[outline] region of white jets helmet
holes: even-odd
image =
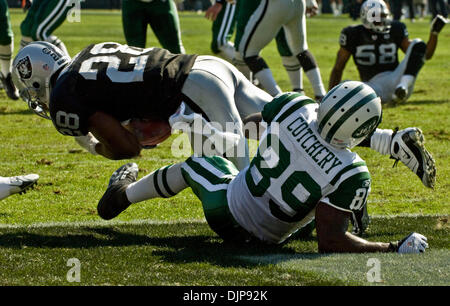
[[[318,131],[322,138],[333,146],[339,149],[352,148],[358,144],[374,131],[377,126],[381,122],[382,112],[381,100],[370,86],[358,81],[347,81],[339,84],[330,90],[319,105],[318,112]]]
[[[392,17],[389,9],[386,4],[383,0],[366,0],[362,5],[360,11],[360,17],[363,24],[366,28],[376,33],[388,33],[391,27]]]
[[[47,42],[40,41],[29,44],[20,50],[14,60],[12,66],[12,74],[13,82],[18,89],[21,97],[35,113],[44,118],[49,119],[48,111],[51,88],[51,84],[50,79],[56,72],[66,66],[71,59],[55,46]]]

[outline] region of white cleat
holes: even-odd
[[[394,167],[398,162],[399,160],[418,176],[426,187],[434,188],[436,177],[436,169],[435,162],[431,154],[426,149],[424,145],[425,139],[422,131],[418,128],[412,127],[397,132],[397,130],[393,133],[391,144],[391,158],[396,160]]]
[[[8,185],[10,186],[10,195],[14,194],[19,193],[21,194],[26,193],[27,189],[32,188],[37,182],[39,178],[39,175],[35,174],[29,174],[27,175],[10,177],[10,181]]]

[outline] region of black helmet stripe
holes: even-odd
[[[325,141],[330,142],[337,130],[341,127],[343,123],[357,111],[366,104],[373,100],[377,98],[377,96],[375,93],[371,93],[363,98],[346,111],[336,122],[331,128],[328,132]]]
[[[344,104],[364,88],[364,84],[361,84],[347,94],[331,108],[325,116],[324,116],[319,125],[318,132],[321,133],[324,126],[328,121],[340,107]],[[334,90],[332,90],[326,95],[322,101],[326,100],[328,95],[329,96],[332,94]],[[342,85],[341,86],[337,86],[333,89],[337,89],[341,87]]]

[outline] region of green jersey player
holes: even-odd
[[[26,17],[23,21],[20,26],[22,37],[20,44],[21,48],[34,41],[46,41],[55,45],[65,53],[68,55],[67,49],[64,43],[56,36],[51,34],[64,22],[68,13],[73,7],[75,3],[73,0],[27,0],[27,2],[32,2],[32,3],[28,10]]]
[[[13,32],[11,26],[10,17],[8,7],[6,0],[0,0],[0,82],[0,88],[3,87],[8,97],[16,101],[19,97],[18,92],[12,81],[11,74],[11,69],[12,55],[14,47],[13,40]]]
[[[182,42],[178,15],[176,6],[173,0],[122,0],[122,18],[124,33],[127,43],[130,46],[145,48],[147,35],[147,28],[149,24],[162,47],[173,53],[185,53]]]
[[[223,239],[240,243],[254,240],[277,244],[281,243],[315,220],[319,252],[385,252],[414,253],[424,252],[428,246],[426,237],[416,233],[410,234],[404,240],[388,243],[366,241],[347,232],[348,221],[366,206],[372,180],[365,162],[355,153],[349,151],[374,131],[381,120],[381,100],[368,85],[352,81],[339,84],[333,91],[326,95],[320,105],[309,98],[296,93],[288,93],[281,95],[265,106],[262,112],[262,117],[268,126],[260,140],[259,150],[249,166],[239,172],[233,164],[220,156],[191,157],[184,162],[164,167],[155,171],[136,182],[138,170],[137,165],[132,163],[124,165],[113,174],[108,188],[98,204],[98,214],[105,219],[114,218],[131,204],[152,198],[173,196],[189,186],[202,202],[205,217],[210,227]]]

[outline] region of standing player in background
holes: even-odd
[[[205,14],[205,17],[213,22],[212,27],[212,36],[211,49],[214,54],[220,56],[230,62],[234,59],[234,44],[230,40],[234,31],[236,20],[236,4],[222,0],[216,0],[214,4],[208,8]]]
[[[36,184],[38,179],[39,179],[39,175],[35,174],[30,174],[22,176],[4,177],[0,177],[0,200],[1,200],[11,195],[18,193],[22,194],[26,192],[26,190],[30,188]]]
[[[65,20],[69,11],[73,6],[74,4],[72,0],[27,0],[23,2],[24,8],[29,7],[26,17],[21,24],[20,27],[22,38],[20,44],[22,48],[31,42],[36,41],[46,41],[56,46],[60,49],[67,55],[69,55],[68,51],[64,43],[56,36],[52,34]],[[31,6],[28,4],[32,3]]]
[[[383,103],[406,101],[412,93],[417,76],[424,63],[433,56],[437,45],[438,35],[447,22],[445,18],[439,15],[432,22],[428,43],[426,43],[419,39],[410,40],[406,26],[401,22],[392,20],[390,12],[385,2],[381,0],[368,0],[362,4],[360,16],[363,24],[345,27],[341,33],[339,41],[340,45],[335,64],[330,75],[329,89],[341,82],[343,72],[347,62],[352,57],[359,72],[360,80],[370,85],[381,98]],[[398,49],[402,50],[406,55],[400,64],[398,58]]]
[[[254,77],[258,79],[264,89],[273,96],[277,95],[282,92],[273,77],[272,73],[264,59],[259,55],[262,49],[283,29],[290,55],[282,57],[284,65],[291,80],[292,85],[295,90],[302,89],[301,70],[298,68],[302,67],[311,83],[316,99],[320,100],[325,94],[325,89],[323,85],[319,70],[314,57],[308,49],[306,38],[306,5],[304,0],[296,0],[292,1],[282,0],[262,0],[255,10],[244,8],[248,1],[244,1],[243,14],[239,10],[238,29],[238,34],[243,34],[235,39],[239,42],[235,44],[242,59],[252,72]],[[244,20],[245,30],[239,33],[240,24],[239,20]],[[317,9],[317,5],[315,2],[309,2],[309,6]],[[246,18],[245,13],[249,11],[253,12],[250,18]]]
[[[176,6],[173,0],[122,0],[122,19],[125,38],[128,45],[143,48],[146,46],[147,30],[149,24],[158,40],[163,47],[171,52],[180,54],[185,53],[181,38],[180,25]]]
[[[13,32],[11,27],[10,18],[8,7],[6,0],[0,0],[0,76],[1,84],[6,93],[8,97],[14,100],[18,100],[19,96],[18,92],[12,81],[11,74],[11,69],[12,55],[14,47],[13,40]]]

